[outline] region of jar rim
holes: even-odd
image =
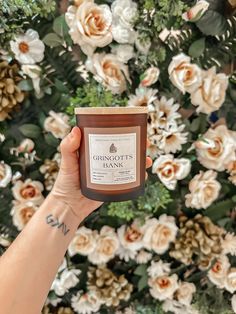
[[[75,114],[83,114],[87,115],[92,114],[97,114],[102,115],[107,114],[111,115],[112,114],[147,114],[148,112],[148,108],[146,107],[78,107],[74,109]]]

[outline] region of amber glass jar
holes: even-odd
[[[147,108],[143,107],[101,107],[97,108],[75,108],[77,124],[82,133],[82,140],[79,152],[80,156],[80,176],[81,188],[83,195],[93,200],[108,201],[122,201],[136,198],[144,193],[145,177],[146,146],[147,130]]]

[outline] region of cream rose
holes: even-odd
[[[117,56],[117,57],[122,63],[126,63],[135,56],[134,49],[134,47],[130,45],[126,44],[122,45],[118,45],[112,48],[112,53]]]
[[[236,290],[236,268],[230,268],[230,270],[229,270],[225,279],[225,289],[231,293],[234,293]]]
[[[43,202],[44,198],[41,192],[45,189],[44,188],[42,183],[38,181],[33,181],[30,179],[25,180],[24,182],[20,180],[15,183],[12,189],[12,192],[15,199],[21,202],[25,202],[29,201],[35,204],[39,204],[39,205]]]
[[[101,230],[97,240],[96,247],[94,251],[90,254],[88,256],[89,261],[94,264],[99,264],[106,263],[113,258],[116,254],[119,248],[119,241],[114,229],[110,227],[106,226],[104,226]]]
[[[227,171],[230,175],[230,177],[228,178],[235,186],[236,184],[236,160],[231,162],[230,162],[227,167]]]
[[[188,306],[190,306],[191,302],[192,302],[193,294],[194,293],[196,292],[196,287],[193,283],[185,282],[181,282],[179,285],[179,286],[175,293],[175,298],[182,304]]]
[[[96,246],[96,242],[98,235],[97,231],[89,229],[84,226],[81,226],[76,232],[76,234],[69,246],[68,251],[70,256],[74,256],[76,254],[84,255],[86,256],[90,254],[94,251]]]
[[[170,298],[171,299],[178,288],[178,278],[176,274],[174,274],[171,276],[165,275],[157,277],[151,278],[148,280],[148,284],[150,288],[150,293],[153,297],[154,298],[159,300],[162,301]]]
[[[218,258],[214,264],[208,272],[208,276],[209,280],[213,283],[219,288],[223,289],[225,285],[225,281],[229,268],[230,268],[230,264],[227,256],[222,256]]]
[[[84,1],[78,6],[69,6],[65,16],[66,21],[70,29],[69,33],[74,43],[79,45],[84,53],[87,55],[92,55],[94,51],[97,47],[104,47],[112,42],[112,34],[111,30],[112,20],[112,14],[108,5],[98,5],[90,1]]]
[[[95,54],[90,58],[86,62],[87,69],[93,73],[96,80],[103,85],[114,94],[120,94],[125,91],[127,87],[126,80],[127,80],[131,83],[129,78],[128,67],[121,62],[119,60],[116,55],[110,54],[100,53],[102,54]]]
[[[10,166],[6,164],[2,161],[0,163],[0,188],[5,188],[11,180],[12,178],[12,171]]]
[[[217,110],[221,107],[225,100],[226,92],[228,85],[228,78],[224,73],[216,74],[216,68],[214,67],[205,72],[204,70],[203,75],[202,83],[191,95],[191,101],[193,105],[198,107],[196,112],[201,112],[207,114],[209,114]]]
[[[187,21],[196,21],[200,19],[207,10],[210,4],[206,1],[204,0],[200,0],[189,10],[182,15],[182,18]]]
[[[172,58],[173,59],[168,68],[168,72],[170,77],[171,82],[184,94],[186,92],[190,93],[195,91],[201,84],[202,80],[202,70],[195,64],[191,64],[191,59],[187,56],[182,53]]]
[[[198,159],[201,164],[205,167],[209,169],[213,169],[219,171],[223,171],[228,168],[229,163],[236,160],[236,132],[228,130],[225,125],[219,125],[214,129],[210,128],[203,136],[203,139],[195,142],[195,146]]]
[[[162,254],[165,253],[168,249],[171,242],[175,240],[178,228],[176,226],[174,217],[164,214],[160,216],[158,220],[155,218],[149,219],[145,224],[145,231],[143,240],[145,249],[146,248],[154,251],[158,254]]]
[[[60,278],[56,278],[53,282],[51,287],[50,290],[54,290],[55,292],[58,296],[62,296],[71,288],[75,286],[76,286],[79,281],[79,280],[78,276],[81,274],[81,270],[77,269],[73,269],[67,270],[69,269],[64,269],[62,273],[60,274]]]
[[[177,158],[175,159],[173,155],[169,154],[170,155],[162,155],[158,158],[157,158],[153,164],[152,171],[152,172],[157,174],[160,180],[168,189],[173,190],[176,188],[177,181],[180,180],[184,179],[189,173],[191,168],[191,163],[189,159],[182,158],[178,159]]]
[[[218,197],[221,189],[221,184],[216,180],[217,174],[217,173],[211,170],[209,170],[205,172],[202,171],[191,180],[189,184],[189,189],[191,193],[186,195],[185,197],[186,199],[185,203],[187,207],[196,208],[196,209],[200,209],[204,208],[205,209],[211,205]]]
[[[11,211],[12,219],[13,219],[13,223],[17,228],[20,232],[22,230],[35,213],[39,208],[39,206],[30,201],[28,202],[22,202],[24,203],[18,202],[14,202],[14,205]]]
[[[157,82],[158,79],[160,74],[160,70],[156,67],[151,67],[147,69],[143,75],[143,78],[140,84],[140,85],[144,87],[148,87],[152,85]]]
[[[144,227],[140,225],[138,221],[134,221],[130,226],[124,225],[123,225],[118,229],[117,234],[121,244],[125,249],[130,249],[128,250],[136,251],[142,248],[143,247],[143,243]]]
[[[63,113],[57,113],[53,111],[50,111],[49,113],[49,117],[46,118],[44,122],[44,128],[47,132],[51,132],[55,138],[63,139],[69,132],[70,130],[69,120],[69,116]]]
[[[81,296],[79,292],[78,291],[77,295],[74,295],[71,300],[71,305],[74,310],[78,313],[87,314],[94,313],[98,313],[102,303],[101,300],[97,294],[93,291],[89,291]]]
[[[31,139],[27,138],[23,140],[17,148],[17,151],[21,153],[23,152],[24,154],[25,152],[28,153],[32,152],[35,146],[35,144]]]

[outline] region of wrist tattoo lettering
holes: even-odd
[[[50,213],[46,218],[46,223],[52,226],[53,227],[57,227],[55,228],[61,229],[61,230],[65,237],[66,235],[70,230],[71,229],[68,229],[65,223],[61,222],[59,222],[58,218],[53,217],[52,213],[51,215]]]

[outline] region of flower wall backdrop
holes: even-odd
[[[67,134],[74,123],[73,111],[75,106],[147,106],[149,111],[148,122],[148,137],[151,144],[147,152],[153,158],[153,167],[149,171],[145,195],[136,200],[119,203],[107,203],[88,217],[78,230],[69,248],[51,288],[43,313],[69,314],[74,313],[130,313],[225,314],[236,313],[236,100],[236,74],[235,67],[236,45],[236,2],[232,0],[170,0],[99,0],[49,1],[3,0],[0,9],[0,202],[0,250],[2,254],[39,208],[56,179],[60,163],[60,140]]]

